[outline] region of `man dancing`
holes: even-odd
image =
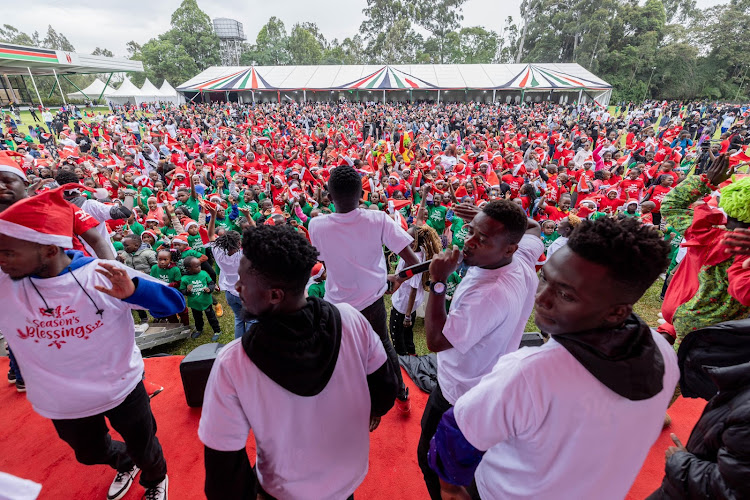
[[[58,435],[72,447],[78,461],[86,465],[106,464],[116,469],[117,474],[108,491],[107,500],[118,500],[126,494],[139,470],[146,500],[166,500],[168,484],[166,465],[156,433],[156,425],[142,380],[143,360],[135,344],[134,326],[130,310],[148,308],[154,317],[165,317],[183,310],[186,303],[179,292],[117,262],[85,257],[81,252],[63,250],[72,246],[74,210],[58,189],[16,202],[0,214],[0,314],[7,340],[24,371],[28,399],[37,413],[52,420]],[[105,415],[125,442],[112,441],[105,421]]]

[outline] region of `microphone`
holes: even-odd
[[[432,260],[431,259],[424,262],[405,268],[398,272],[398,277],[407,279],[415,275],[422,273],[428,270]]]

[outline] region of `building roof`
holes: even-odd
[[[124,72],[144,72],[142,62],[123,58],[96,56],[81,53],[62,51],[0,43],[0,74],[15,75],[28,75],[29,69],[33,75],[53,75],[53,70],[59,74],[78,74]]]
[[[610,89],[611,85],[594,75],[577,63],[563,64],[473,64],[443,65],[332,65],[310,66],[218,66],[210,67],[178,87],[178,91],[200,91],[205,92],[283,90],[386,90],[491,89],[505,90],[520,89],[532,90],[595,89]]]

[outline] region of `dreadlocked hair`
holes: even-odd
[[[606,268],[613,285],[623,291],[624,300],[636,302],[656,279],[668,267],[670,246],[655,227],[643,225],[633,217],[622,220],[606,217],[594,221],[582,220],[571,234],[567,243],[570,250],[580,257]]]
[[[721,189],[719,206],[726,212],[727,216],[736,219],[740,222],[745,223],[750,223],[750,178],[744,178],[735,181]]]
[[[283,289],[291,293],[303,293],[313,267],[317,263],[319,253],[303,236],[287,224],[281,225],[262,225],[248,229],[243,235],[242,248],[244,257],[249,261],[251,269],[272,287]]]
[[[415,238],[411,248],[416,251],[422,249],[425,261],[431,259],[442,251],[442,242],[436,230],[426,224],[421,226],[415,226]],[[422,285],[426,291],[428,289],[429,273],[422,273]]]
[[[232,254],[241,249],[242,242],[241,235],[237,231],[229,230],[214,240],[214,246],[222,250],[228,254]]]

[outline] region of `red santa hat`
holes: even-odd
[[[186,233],[181,233],[173,238],[172,241],[173,245],[175,243],[181,243],[186,245],[190,244],[188,242],[188,236],[190,236]]]
[[[74,207],[63,198],[62,188],[57,188],[17,202],[0,214],[0,233],[18,239],[44,245],[54,245],[65,248],[73,248]]]
[[[145,175],[140,175],[134,179],[134,181],[137,186],[144,187],[153,187],[152,183],[149,177]]]
[[[156,242],[158,239],[157,234],[154,232],[150,230],[145,230],[141,235],[142,237],[146,235],[147,235],[151,236]]]
[[[191,228],[190,227],[194,226],[198,227],[198,223],[192,219],[186,218],[181,219],[181,223],[186,232],[187,231]]]
[[[320,278],[323,274],[325,272],[325,268],[322,262],[317,262],[313,267],[311,271],[311,278],[315,280]]]
[[[12,152],[0,151],[0,172],[6,172],[15,174],[19,176],[26,181],[28,180],[25,173],[21,167],[11,156],[24,156],[20,154]]]

